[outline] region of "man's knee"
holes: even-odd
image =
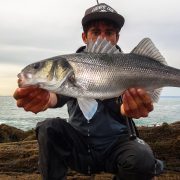
[[[48,134],[55,133],[57,132],[55,131],[60,131],[63,127],[65,124],[66,123],[67,123],[65,119],[57,118],[49,118],[45,120],[37,123],[35,130],[36,134],[36,137],[39,139],[41,136],[42,133],[43,136],[42,137],[45,137],[50,135]]]
[[[151,179],[151,178],[153,175],[153,173],[156,161],[152,152],[150,148],[147,144],[142,141],[140,142],[135,142],[134,147],[133,149],[129,149],[125,154],[122,160],[122,158],[121,157],[118,163],[118,172],[120,178],[121,176],[123,180],[124,177],[128,177],[130,179]]]
[[[128,153],[127,154],[126,160],[123,162],[122,167],[126,168],[130,170],[141,172],[148,172],[152,171],[155,164],[155,159],[153,154],[149,146],[141,140],[142,141],[136,140],[139,141],[137,146],[135,146],[136,150],[135,148],[131,154],[131,151]]]

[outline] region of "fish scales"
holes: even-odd
[[[176,80],[179,70],[177,70],[168,66],[163,65],[157,61],[154,60],[147,57],[143,57],[135,54],[101,54],[85,53],[87,54],[81,53],[83,54],[78,54],[68,55],[64,56],[71,65],[73,67],[77,83],[81,84],[83,88],[92,93],[85,95],[91,97],[96,98],[109,98],[113,96],[118,96],[121,92],[130,87],[144,87],[150,90],[155,88],[159,88],[165,86],[171,86],[173,74],[174,74]],[[83,95],[83,92],[80,94]]]

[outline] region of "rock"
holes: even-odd
[[[38,153],[38,148],[37,141],[35,140],[33,141],[24,141],[8,143],[0,143],[0,172],[35,172],[37,171]]]
[[[30,179],[40,179],[40,175],[38,173],[38,145],[36,139],[34,130],[29,131],[25,132],[16,128],[5,125],[0,125],[0,138],[1,142],[7,142],[5,143],[0,143],[0,179],[6,180],[6,177],[13,177],[18,177],[18,180],[25,180],[28,174]],[[169,178],[173,180],[174,179],[180,179],[180,133],[179,135],[180,129],[180,121],[172,124],[168,124],[164,123],[162,126],[154,127],[139,127],[140,138],[144,139],[152,148],[156,156],[160,159],[164,160],[168,169],[174,170],[167,174],[167,173],[159,177],[158,180],[164,180]],[[68,176],[68,180],[87,180],[91,178],[73,171],[69,171]],[[95,180],[108,180],[112,179],[112,175],[103,173],[101,174],[95,175]]]
[[[170,124],[165,123],[161,126],[155,127],[143,127],[139,128],[139,131],[140,137],[146,141],[151,147],[156,157],[164,161],[168,169],[172,169],[178,171],[180,171],[180,125],[180,120],[179,122],[173,123],[169,125]]]
[[[1,124],[0,127],[0,143],[9,142],[16,142],[24,140],[35,140],[36,138],[34,129],[28,131],[24,131],[14,127],[6,125],[7,124]]]
[[[0,143],[5,142],[14,142],[23,140],[25,137],[25,132],[21,130],[11,126],[9,126],[5,124],[1,124],[0,127]]]

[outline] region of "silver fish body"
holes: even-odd
[[[79,97],[85,97],[99,99],[105,99],[119,96],[125,90],[132,87],[139,87],[144,88],[149,91],[167,86],[180,87],[180,70],[163,64],[155,60],[149,58],[134,54],[125,54],[121,53],[117,54],[104,54],[84,53],[76,54],[61,56],[66,59],[71,66],[75,77],[74,81],[68,81],[64,82],[64,86],[59,89],[59,93],[70,96]]]

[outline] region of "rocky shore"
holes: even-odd
[[[38,147],[35,135],[34,130],[26,131],[26,132],[13,127],[2,124],[0,126],[0,180],[36,180],[41,179],[38,170]],[[155,179],[158,180],[180,180],[180,121],[170,124],[165,123],[161,126],[153,127],[139,127],[140,138],[144,139],[152,148],[157,158],[165,161],[166,165],[166,169],[165,173]],[[73,171],[69,171],[68,176],[68,180],[89,180],[93,177],[86,176]],[[112,180],[112,174],[107,174],[102,172],[102,173],[94,175],[94,180]]]

